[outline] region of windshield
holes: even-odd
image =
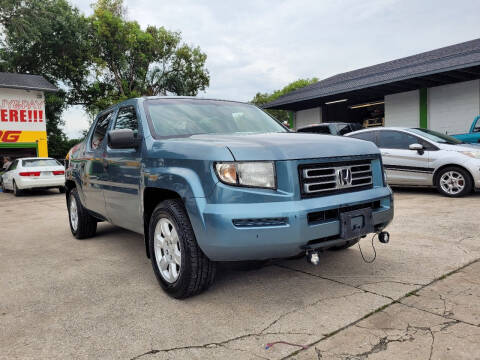
[[[28,160],[22,160],[22,166],[25,167],[37,167],[56,166],[62,166],[59,162],[54,159],[30,159]]]
[[[426,129],[414,128],[410,129],[408,129],[412,132],[425,137],[432,141],[439,143],[456,145],[457,144],[463,144],[463,142],[455,138],[448,135],[442,134],[438,132]]]
[[[287,132],[287,130],[275,120],[253,105],[232,102],[213,100],[175,99],[159,99],[146,101],[146,112],[153,125],[156,134],[161,137],[168,137],[185,136],[197,134],[223,134],[254,133]]]

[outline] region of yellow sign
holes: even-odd
[[[7,130],[0,130],[0,145],[5,147],[9,146],[21,147],[21,143],[32,144],[36,144],[38,151],[38,157],[48,157],[47,135],[46,131],[29,131]]]

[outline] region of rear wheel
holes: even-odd
[[[22,190],[19,189],[16,184],[14,180],[13,183],[13,190],[14,196],[21,196],[22,194]]]
[[[471,177],[469,173],[464,169],[456,166],[453,166],[442,169],[436,177],[436,186],[439,192],[444,195],[450,197],[460,197],[465,195],[471,192],[473,186]]]
[[[335,251],[344,250],[349,248],[353,246],[359,242],[360,240],[360,238],[357,238],[350,240],[346,242],[346,243],[342,245],[336,246],[330,249]]]
[[[65,193],[65,187],[62,186],[58,188],[60,193]]]
[[[209,287],[213,283],[216,271],[216,264],[208,259],[199,247],[187,214],[181,200],[165,200],[156,207],[151,217],[149,227],[149,247],[153,269],[159,283],[166,293],[175,298],[186,298],[198,294]]]
[[[72,234],[78,239],[82,239],[91,237],[96,234],[97,224],[97,220],[92,216],[88,212],[82,205],[78,194],[77,189],[73,188],[70,192],[67,203],[68,207],[69,217],[69,221]]]

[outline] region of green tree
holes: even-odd
[[[293,82],[287,85],[281,89],[275,91],[271,93],[257,93],[254,97],[251,102],[256,105],[261,107],[263,105],[275,100],[281,96],[296,90],[312,84],[318,82],[318,79],[314,77],[315,78],[300,79]],[[268,109],[266,111],[278,120],[282,122],[289,121],[289,112],[285,110],[272,110]]]
[[[45,100],[49,155],[55,157],[63,157],[66,137],[61,128],[62,124],[61,115],[66,106],[74,102],[67,89],[83,86],[89,73],[90,61],[89,49],[90,45],[90,33],[88,20],[65,0],[0,0],[0,24],[2,28],[2,34],[0,42],[0,71],[39,74],[43,76],[49,81],[62,89],[56,93],[46,93]]]
[[[65,156],[66,137],[62,130],[61,114],[68,105],[82,105],[92,115],[115,103],[131,97],[162,94],[195,95],[209,86],[209,73],[205,66],[206,56],[199,48],[186,45],[182,42],[180,33],[153,26],[142,29],[137,22],[126,20],[126,9],[122,0],[99,0],[92,5],[94,14],[87,18],[65,0],[0,0],[0,71],[37,74],[41,75],[61,89],[58,93],[46,95],[46,109],[49,152],[51,156]]]
[[[78,90],[78,97],[84,100],[86,107],[90,113],[95,113],[101,109],[128,98],[141,96],[174,94],[179,95],[197,95],[199,91],[204,90],[209,84],[209,73],[205,66],[206,56],[198,47],[191,47],[181,42],[181,33],[169,31],[162,27],[148,26],[144,31],[136,21],[125,20],[122,0],[102,0],[93,5],[94,12],[90,19],[92,38],[92,45],[91,52],[95,70],[95,80]]]

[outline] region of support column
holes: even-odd
[[[293,111],[289,111],[288,113],[289,121],[289,125],[290,129],[294,129],[294,113]]]
[[[428,92],[427,88],[421,88],[419,91],[420,106],[419,107],[420,112],[419,121],[419,127],[425,129],[429,128],[428,127],[428,115],[427,102]]]

